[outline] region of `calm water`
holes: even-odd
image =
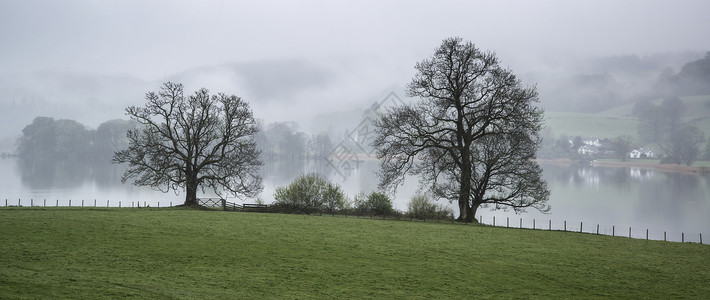
[[[568,230],[579,231],[581,222],[583,232],[595,232],[598,223],[600,233],[628,236],[630,226],[633,237],[645,238],[647,228],[651,239],[663,239],[664,230],[669,240],[681,240],[681,233],[685,233],[687,241],[699,241],[699,233],[710,233],[710,176],[660,172],[648,169],[563,166],[550,164],[544,166],[544,175],[552,192],[550,202],[553,210],[548,214],[543,214],[533,209],[523,214],[480,208],[476,217],[491,225],[494,217],[497,226],[519,227],[522,218],[522,226],[544,229],[563,229],[566,220]],[[60,165],[45,165],[23,166],[15,159],[0,159],[0,204],[29,206],[31,200],[35,205],[66,206],[71,199],[73,206],[80,206],[83,199],[85,206],[107,206],[118,206],[120,202],[123,207],[134,205],[164,206],[182,204],[185,194],[166,193],[120,183],[121,167],[111,165],[83,167]],[[321,161],[315,162],[291,162],[267,163],[263,168],[264,190],[260,196],[265,203],[273,202],[273,192],[277,187],[286,185],[303,172],[316,172],[324,175],[342,186],[347,194],[351,196],[360,191],[368,192],[376,188],[377,179],[373,172],[377,169],[377,162],[365,161],[349,167],[339,169]],[[399,189],[394,202],[395,208],[405,211],[407,202],[417,191],[416,178],[411,178]],[[255,200],[230,199],[232,201],[249,203]]]

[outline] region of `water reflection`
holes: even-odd
[[[15,160],[6,160],[9,162],[16,162],[14,169],[20,176],[23,185],[32,190],[71,189],[79,188],[88,182],[94,183],[101,187],[117,187],[122,185],[120,180],[125,167],[114,165],[108,163],[85,163],[62,161],[37,161],[19,159]]]
[[[651,181],[654,177],[656,172],[651,169],[616,167],[602,167],[571,165],[547,164],[543,164],[544,174],[545,179],[549,182],[555,182],[569,184],[569,185],[593,189],[613,187],[619,189],[627,189],[629,186],[637,183]]]
[[[548,181],[551,192],[550,203],[553,211],[549,214],[544,214],[531,210],[523,215],[517,215],[513,212],[492,211],[480,208],[479,213],[485,220],[497,215],[502,220],[524,218],[530,222],[534,219],[592,223],[631,227],[656,229],[661,232],[710,232],[710,176],[664,172],[651,169],[633,168],[543,164],[544,178]],[[36,198],[60,199],[73,198],[98,199],[100,204],[110,199],[113,206],[115,200],[126,201],[153,201],[153,207],[156,201],[182,203],[185,195],[165,194],[145,188],[136,188],[129,183],[121,184],[120,179],[125,167],[108,164],[72,164],[57,162],[25,162],[14,159],[0,159],[0,190],[4,193],[0,198],[21,199]],[[350,198],[360,191],[368,192],[377,189],[378,179],[375,174],[378,168],[377,161],[364,161],[355,169],[350,170],[346,173],[338,172],[324,160],[284,160],[267,162],[262,170],[265,188],[260,197],[267,203],[273,201],[273,193],[277,187],[288,185],[293,179],[304,173],[318,173],[341,185]],[[406,210],[407,204],[418,189],[418,178],[407,178],[404,186],[399,188],[393,202],[396,209]]]

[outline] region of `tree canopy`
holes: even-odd
[[[219,195],[227,193],[237,196],[253,196],[262,190],[261,178],[258,173],[258,168],[262,165],[254,138],[257,131],[256,123],[248,104],[237,96],[224,94],[210,95],[208,89],[202,88],[187,97],[183,93],[183,84],[166,82],[159,92],[150,92],[146,94],[146,107],[129,106],[126,110],[127,115],[142,126],[128,132],[129,145],[127,149],[116,152],[113,159],[113,163],[128,163],[129,168],[123,175],[123,182],[133,178],[136,185],[150,186],[165,191],[182,189],[186,190],[185,206],[197,205],[196,196],[198,189],[210,188]]]
[[[407,88],[408,97],[418,98],[410,103],[392,108],[377,119],[374,144],[381,166],[379,174],[381,188],[393,190],[404,181],[405,174],[419,175],[421,184],[436,197],[458,202],[461,220],[472,221],[478,207],[482,205],[491,205],[495,208],[512,208],[519,212],[530,206],[545,212],[550,209],[546,202],[550,195],[546,183],[541,176],[542,170],[534,160],[536,151],[540,145],[539,133],[542,127],[543,111],[537,106],[538,96],[535,86],[525,87],[510,70],[503,68],[494,53],[480,50],[472,43],[458,38],[447,38],[436,50],[433,56],[416,64],[416,74]]]

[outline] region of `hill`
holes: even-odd
[[[661,242],[566,232],[516,229],[454,224],[372,220],[355,218],[164,209],[0,208],[0,254],[0,297],[5,298],[78,298],[89,299],[133,297],[138,298],[235,298],[239,299],[290,298],[524,298],[697,298],[710,295],[709,281],[710,249],[707,245]]]
[[[638,141],[637,128],[638,120],[632,116],[632,111],[635,104],[625,104],[597,113],[545,112],[546,124],[557,138],[562,134],[570,136],[596,137],[601,138],[612,138],[621,135],[631,135]],[[680,98],[686,106],[685,121],[697,126],[708,136],[710,136],[710,95],[702,96],[689,96]],[[661,103],[662,99],[656,99],[651,102],[657,105]]]

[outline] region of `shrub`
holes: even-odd
[[[368,211],[376,215],[390,215],[393,211],[392,202],[390,198],[386,194],[379,192],[371,192],[367,197],[367,205]]]
[[[331,183],[317,174],[303,174],[297,178],[287,187],[280,187],[276,189],[274,196],[275,201],[275,206],[285,212],[294,213],[310,213],[318,211],[324,208],[333,214],[338,209],[342,208],[344,204],[345,196],[341,189],[338,185]]]
[[[367,198],[368,198],[366,193],[365,195],[365,192],[361,192],[356,195],[355,196],[353,200],[353,205],[354,213],[358,215],[364,215],[370,212],[369,211],[369,210]]]
[[[426,219],[431,219],[436,213],[437,208],[436,204],[431,202],[429,198],[425,195],[415,195],[408,204],[408,214],[413,218],[425,220]]]
[[[413,218],[424,220],[429,219],[437,219],[439,218],[448,219],[453,217],[453,210],[446,206],[441,204],[437,204],[430,200],[430,198],[425,195],[415,195],[408,204],[408,214]]]
[[[339,185],[328,182],[324,189],[322,191],[322,196],[323,204],[327,212],[331,214],[335,214],[335,212],[345,209],[346,197]]]

